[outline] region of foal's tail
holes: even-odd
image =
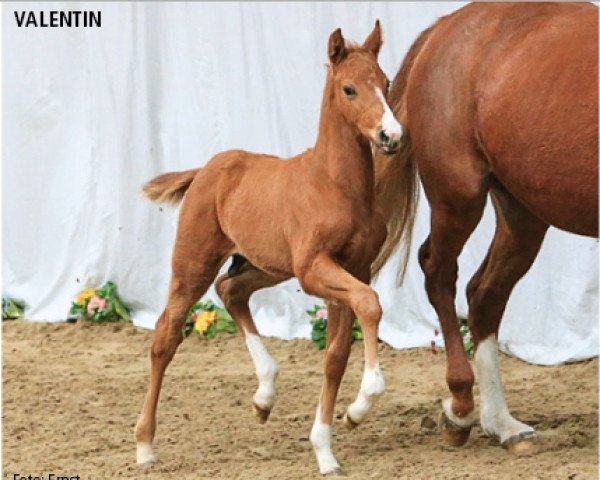
[[[174,205],[180,202],[191,183],[200,169],[186,170],[188,171],[166,173],[154,178],[144,185],[142,190],[145,197],[154,202],[159,203],[169,203]]]
[[[388,232],[388,236],[378,256],[372,265],[372,274],[376,275],[394,252],[401,246],[403,253],[403,261],[399,269],[397,280],[401,284],[405,274],[412,241],[413,228],[418,204],[419,192],[419,181],[409,130],[405,129],[403,143],[399,152],[389,158],[379,153],[374,156],[376,203],[382,212],[386,221]],[[388,101],[400,123],[406,128],[407,122],[406,99],[406,89],[409,73],[418,55],[435,24],[420,34],[409,50],[391,86]]]

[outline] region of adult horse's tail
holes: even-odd
[[[405,92],[410,71],[419,52],[429,36],[432,26],[421,33],[408,52],[399,71],[394,79],[389,94],[389,103],[396,116],[405,129],[403,144],[399,152],[390,157],[379,153],[375,154],[375,177],[376,201],[386,220],[388,232],[387,238],[378,256],[372,265],[372,275],[377,274],[392,254],[401,246],[403,251],[403,261],[398,272],[398,283],[402,282],[406,269],[412,240],[412,236],[419,195],[419,185],[416,165],[413,158],[410,134],[407,128],[406,96]]]
[[[145,197],[154,202],[159,203],[167,203],[176,204],[180,202],[191,183],[200,169],[186,170],[188,171],[166,173],[154,178],[144,185],[142,191]]]

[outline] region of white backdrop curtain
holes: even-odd
[[[85,287],[97,286],[110,279],[117,283],[122,298],[133,310],[134,323],[152,328],[165,302],[177,212],[145,202],[139,194],[141,184],[159,173],[202,166],[217,152],[233,148],[291,156],[314,144],[325,72],[327,38],[339,26],[347,38],[362,42],[379,17],[386,38],[380,57],[381,66],[391,79],[416,36],[438,18],[464,5],[457,2],[351,3],[23,3],[3,3],[3,293],[27,301],[27,318],[34,321],[65,320],[72,297]],[[500,333],[500,345],[506,351],[531,362],[551,364],[598,355],[598,242],[550,229],[537,262],[515,290],[508,305]],[[425,200],[421,201],[406,281],[400,289],[395,286],[396,256],[374,283],[385,309],[380,338],[397,348],[429,345],[439,324],[423,290],[423,277],[416,261],[416,250],[427,234],[429,213]],[[260,332],[282,338],[309,337],[310,327],[305,311],[317,301],[301,293],[296,280],[255,294],[251,304]],[[13,11],[102,10],[102,28],[17,28]],[[494,212],[489,208],[461,257],[457,301],[459,314],[466,315],[465,284],[483,258],[493,233]],[[212,288],[206,296],[217,300]]]

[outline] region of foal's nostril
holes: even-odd
[[[390,137],[386,134],[384,130],[380,130],[379,134],[379,138],[380,140],[383,145],[387,145],[389,143],[390,139]]]

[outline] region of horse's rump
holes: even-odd
[[[548,5],[538,15],[526,18],[518,23],[513,34],[490,46],[477,83],[477,132],[492,172],[510,192],[546,223],[578,234],[597,235],[598,189],[598,10],[593,5]],[[506,20],[512,25],[515,20],[511,17]]]
[[[415,44],[420,44],[417,52],[408,56],[409,69],[404,64],[393,83],[406,84],[393,108],[406,118],[421,176],[428,176],[430,182],[441,182],[456,195],[471,199],[488,186],[479,184],[482,172],[487,183],[495,177],[522,203],[545,222],[569,231],[590,235],[597,235],[598,127],[598,29],[597,8],[592,5],[570,4],[481,4],[470,5],[440,20]],[[440,161],[445,165],[445,177],[437,180]],[[429,200],[435,202],[439,189],[429,189]]]

